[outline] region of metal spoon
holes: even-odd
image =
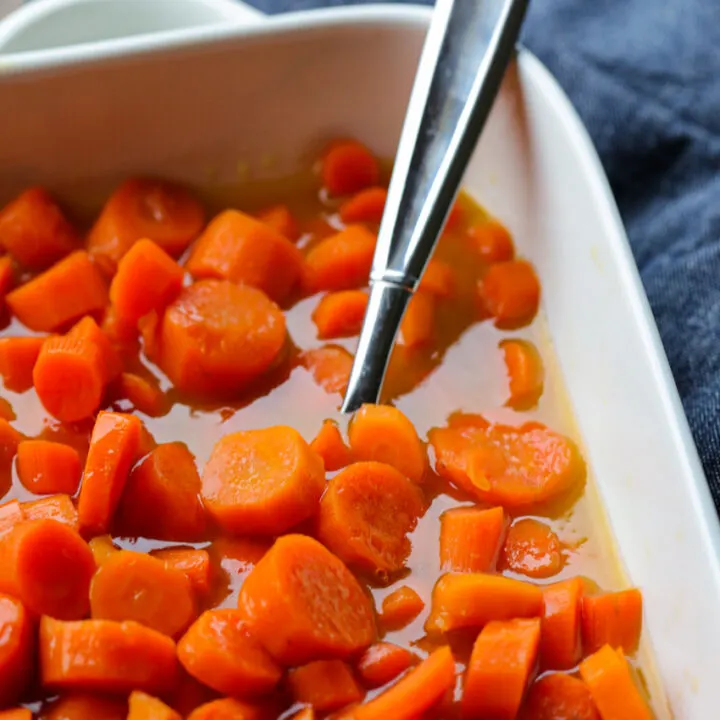
[[[529,0],[437,0],[421,57],[396,156],[370,278],[370,297],[342,409],[351,413],[363,404],[378,402],[389,359],[404,312],[437,243],[477,140],[483,128],[514,50]]]

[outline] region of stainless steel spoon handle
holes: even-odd
[[[440,235],[472,152],[487,118],[512,55],[529,0],[437,0],[412,92],[396,156],[371,274],[371,294],[343,407],[344,412],[354,411],[363,403],[377,401],[398,327],[410,295],[415,289]]]

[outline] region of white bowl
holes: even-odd
[[[720,688],[714,663],[720,654],[720,536],[717,518],[667,363],[608,184],[584,128],[557,84],[532,54],[520,50],[466,175],[466,187],[510,226],[520,248],[538,267],[544,288],[543,307],[575,415],[626,570],[645,596],[646,622],[668,702],[655,708],[659,717],[706,720],[719,716]],[[116,23],[97,42],[43,51],[34,46],[39,37],[48,40],[48,19],[63,3],[39,0],[40,5],[0,28],[0,47],[26,51],[0,57],[0,203],[32,181],[74,196],[126,175],[149,171],[184,180],[237,178],[238,162],[260,174],[282,174],[300,164],[320,141],[339,134],[359,136],[382,156],[394,152],[429,14],[426,9],[404,6],[367,6],[281,16],[263,21],[222,0],[198,0],[202,6],[216,5],[221,23],[182,29],[175,15],[163,33],[120,38]],[[84,41],[78,30],[54,21],[63,38]]]

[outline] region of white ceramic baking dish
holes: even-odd
[[[90,189],[133,173],[152,172],[183,180],[233,181],[239,171],[259,177],[289,172],[326,138],[337,135],[359,136],[381,155],[393,155],[429,14],[427,9],[404,6],[362,6],[261,19],[256,12],[228,0],[38,0],[0,25],[0,119],[0,203],[29,183],[42,183],[77,199]],[[645,595],[647,628],[668,702],[658,702],[657,717],[703,720],[719,717],[720,687],[715,663],[720,654],[720,536],[717,518],[666,360],[606,178],[584,128],[557,84],[533,55],[520,50],[466,176],[466,187],[511,227],[521,251],[535,262],[543,282],[543,308],[574,412],[626,570]],[[131,10],[144,4],[148,24],[143,25]]]

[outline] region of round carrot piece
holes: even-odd
[[[159,364],[177,387],[182,391],[205,393],[221,392],[225,395],[243,388],[269,369],[278,356],[285,342],[286,333],[284,316],[274,303],[263,293],[255,288],[235,285],[227,281],[213,280],[201,280],[184,289],[178,298],[169,305],[161,321]]]
[[[325,483],[323,463],[298,432],[284,425],[265,429],[233,433],[222,438],[214,447],[202,477],[202,494],[206,507],[220,525],[230,532],[244,533],[280,534],[313,514],[317,508]]]
[[[193,591],[188,577],[182,571],[167,566],[160,560],[151,556],[131,551],[121,550],[108,558],[97,570],[90,586],[90,605],[92,618],[120,621],[134,621],[172,637],[176,637],[188,627],[195,617],[196,609]]]
[[[31,679],[34,644],[33,622],[20,600],[0,593],[0,707],[5,707],[16,702],[21,698]]]
[[[173,709],[158,699],[141,691],[136,690],[131,693],[129,697],[128,704],[129,711],[127,716],[127,720],[182,720],[181,716]]]
[[[347,224],[364,222],[374,224],[378,224],[381,222],[387,198],[387,190],[382,187],[370,187],[360,191],[341,205],[339,210],[339,214],[342,221]]]
[[[196,594],[200,596],[206,595],[210,590],[213,577],[213,569],[209,554],[206,550],[180,546],[160,549],[153,552],[152,556],[162,561],[165,566],[179,570],[187,576]]]
[[[241,611],[235,609],[217,609],[204,612],[190,627],[178,643],[178,657],[188,674],[224,695],[242,697],[269,692],[276,686],[282,676],[282,670],[251,636]]]
[[[537,520],[525,518],[514,522],[509,528],[499,563],[502,568],[537,579],[547,578],[557,574],[563,567],[565,561],[561,542],[549,526]]]
[[[542,360],[538,351],[534,344],[526,340],[502,340],[500,346],[504,354],[504,358],[508,376],[510,396],[505,404],[517,410],[526,410],[535,406],[543,392],[544,378],[544,372]]]
[[[589,690],[585,684],[577,678],[564,674],[544,675],[531,686],[518,720],[601,720]]]
[[[368,301],[368,293],[363,290],[346,290],[327,294],[320,301],[312,315],[312,319],[316,326],[318,339],[330,339],[344,337],[349,337],[359,334],[363,321]]]
[[[492,219],[487,219],[471,227],[467,233],[470,246],[484,260],[489,263],[503,262],[512,260],[514,256],[514,245],[509,231],[499,221]]]
[[[395,630],[405,627],[418,617],[425,608],[425,604],[417,592],[408,586],[402,586],[385,597],[382,603],[382,612],[380,618],[382,626],[386,629]]]
[[[378,642],[367,649],[363,654],[357,664],[357,672],[367,688],[374,688],[382,686],[393,680],[413,665],[414,661],[414,655],[406,648],[385,642]]]
[[[319,432],[310,444],[310,447],[323,459],[324,465],[326,471],[333,472],[349,465],[352,461],[352,455],[350,450],[345,443],[337,423],[331,420],[325,420]]]
[[[328,393],[344,393],[348,383],[354,357],[344,348],[336,345],[327,345],[322,347],[306,351],[300,357],[301,364],[311,373],[315,382],[319,385]]]
[[[17,470],[19,479],[25,488],[36,494],[54,494],[59,493],[73,495],[77,491],[81,474],[81,465],[78,452],[72,447],[60,443],[42,440],[27,440],[19,443],[17,453]]]
[[[390,465],[415,482],[421,481],[427,466],[427,455],[426,450],[410,420],[397,408],[385,405],[364,404],[354,415],[349,425],[348,434],[351,451],[357,460],[374,461]]]
[[[4,387],[14,392],[24,392],[33,386],[32,372],[44,341],[44,337],[5,337],[0,339],[0,375],[2,375]]]
[[[0,539],[0,590],[20,599],[27,609],[37,615],[47,615],[62,619],[73,619],[85,616],[88,609],[88,591],[95,566],[93,556],[86,542],[70,527],[54,520],[47,519],[27,521],[19,524]]]
[[[128,711],[126,699],[113,698],[95,694],[74,692],[63,694],[44,707],[40,717],[44,720],[126,720]]]
[[[238,605],[247,620],[253,634],[276,660],[283,664],[296,665],[322,658],[345,658],[360,652],[373,643],[376,633],[371,600],[341,560],[314,539],[299,535],[287,535],[278,539],[247,577],[240,593]]]
[[[379,183],[380,169],[378,161],[366,147],[357,141],[342,141],[332,145],[325,154],[322,160],[321,171],[322,182],[329,194],[335,196],[352,194]]]
[[[540,295],[540,285],[533,266],[525,260],[512,260],[491,265],[478,285],[479,296],[484,311],[494,318],[497,326],[503,328],[512,328],[528,324],[534,317],[538,310]]]
[[[542,669],[568,670],[576,666],[581,656],[581,614],[583,587],[583,581],[577,577],[543,587],[544,608],[541,620],[541,637],[540,656]]]

